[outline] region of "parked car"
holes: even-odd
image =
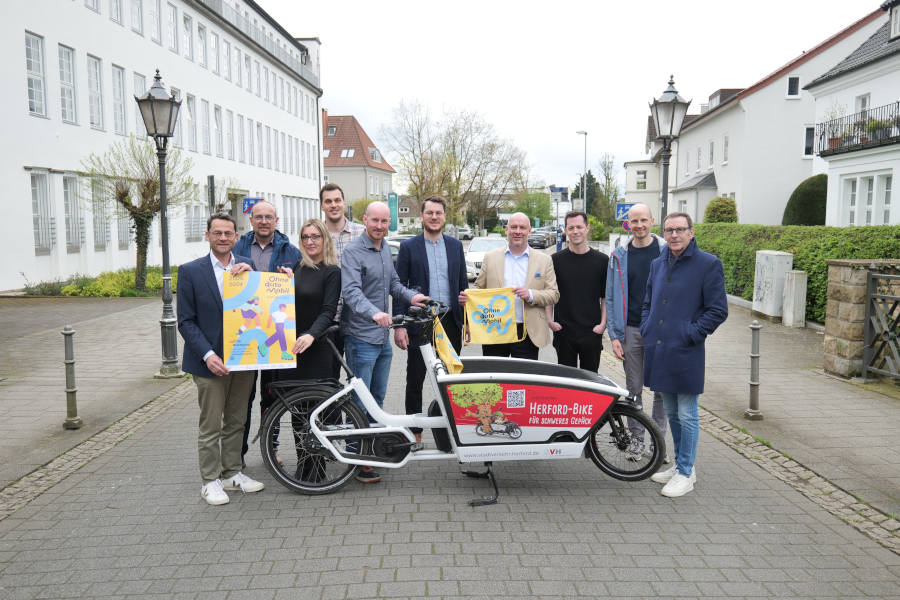
[[[470,281],[474,281],[477,277],[481,269],[484,254],[489,251],[498,248],[502,248],[506,246],[506,239],[499,236],[495,237],[476,237],[472,239],[465,256],[466,262],[467,276]]]
[[[467,226],[461,226],[457,228],[457,238],[460,240],[472,240],[474,236],[473,232],[471,228]]]
[[[387,244],[388,244],[393,262],[396,265],[397,260],[400,248],[401,240],[397,240],[392,238],[386,239]]]
[[[535,231],[541,232],[547,234],[548,238],[548,246],[555,245],[557,241],[557,229],[547,226],[536,229]]]
[[[543,231],[533,230],[529,236],[528,241],[529,245],[534,248],[547,248],[550,244],[549,239],[549,235]]]

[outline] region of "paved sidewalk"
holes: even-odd
[[[183,379],[154,379],[161,361],[160,319],[162,308],[161,299],[126,299],[1,297],[0,302],[0,320],[4,325],[0,333],[0,488],[20,478],[180,383]],[[74,343],[78,411],[85,425],[77,431],[63,430],[62,424],[66,417],[66,405],[63,337],[60,332],[67,323],[75,328]]]

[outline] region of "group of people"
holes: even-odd
[[[440,195],[421,202],[422,233],[402,242],[395,266],[385,237],[391,220],[387,204],[370,202],[359,225],[346,218],[343,192],[337,184],[326,184],[318,195],[324,219],[309,219],[300,227],[299,248],[278,230],[276,206],[263,200],[253,206],[250,216],[252,231],[238,238],[234,218],[224,213],[208,218],[206,236],[211,253],[180,267],[177,288],[178,327],[184,340],[183,370],[193,376],[200,406],[198,444],[202,498],[212,505],[229,502],[226,490],[261,491],[265,485],[244,474],[252,410],[259,378],[261,418],[273,400],[268,388],[273,379],[339,379],[340,366],[323,336],[333,324],[341,325],[332,340],[354,374],[365,382],[379,406],[383,406],[392,357],[391,318],[432,297],[452,308],[440,318],[452,346],[460,353],[464,332],[463,308],[468,284],[463,246],[456,238],[443,234],[447,203]],[[626,386],[639,403],[644,382],[654,391],[653,418],[665,431],[667,416],[675,447],[675,465],[654,475],[668,497],[689,493],[697,476],[693,467],[699,430],[697,403],[703,388],[703,340],[728,316],[721,262],[697,248],[689,215],[670,213],[663,222],[664,241],[650,232],[654,222],[648,206],[637,204],[628,213],[633,239],[607,256],[588,246],[590,230],[585,212],[571,211],[564,220],[568,248],[549,255],[529,248],[530,218],[521,212],[511,215],[506,226],[507,246],[486,253],[474,288],[513,287],[518,342],[482,345],[482,354],[537,360],[539,349],[553,342],[560,364],[598,371],[603,333],[607,330],[614,354],[625,362]],[[224,272],[236,274],[249,270],[281,272],[295,277],[296,342],[289,352],[297,356],[297,367],[284,370],[230,371],[223,362],[222,301]],[[421,413],[425,365],[415,343],[419,332],[397,327],[392,342],[407,353],[405,404],[407,414]],[[643,451],[643,429],[633,423],[634,442],[629,450],[637,460]],[[378,483],[382,475],[366,466],[356,473],[362,483]],[[413,430],[420,448],[422,430]]]

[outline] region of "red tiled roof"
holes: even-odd
[[[332,167],[366,166],[392,173],[397,172],[389,164],[354,116],[333,116],[326,113],[323,122],[323,149],[330,151],[328,157],[324,158],[324,164],[325,168]],[[353,148],[354,152],[352,157],[341,158],[342,151]],[[375,160],[370,154],[370,149],[376,149],[379,160]],[[328,132],[330,127],[335,127],[335,135],[329,137]]]

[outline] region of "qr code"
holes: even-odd
[[[506,395],[506,405],[508,409],[517,408],[525,408],[525,390],[507,390]]]

